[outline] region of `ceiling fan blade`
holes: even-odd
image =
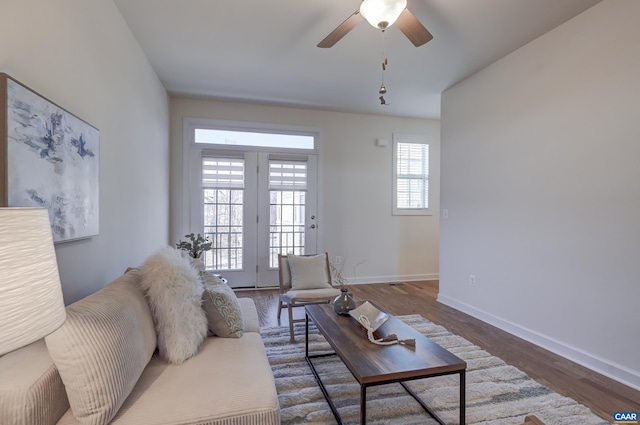
[[[322,48],[327,48],[331,47],[341,39],[359,23],[363,20],[363,18],[359,10],[355,12],[335,29],[316,46]]]
[[[433,36],[407,8],[405,8],[395,23],[408,39],[417,47],[422,45],[433,39]]]

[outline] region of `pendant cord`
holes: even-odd
[[[388,37],[386,31],[382,31],[384,37],[383,42],[382,56],[382,60],[381,67],[382,65],[381,78],[381,85],[379,91],[380,96],[379,98],[381,105],[388,105],[384,96],[387,92],[387,89],[385,85],[385,74],[388,63],[388,59],[386,53],[387,48],[388,44]]]

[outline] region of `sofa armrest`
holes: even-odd
[[[250,298],[238,298],[239,303],[242,311],[243,321],[243,332],[253,332],[260,333],[260,328],[258,314],[256,306],[254,301]]]
[[[55,424],[68,408],[69,404],[61,378],[56,367],[47,350],[44,340],[40,340],[27,346],[0,357],[0,420],[0,424],[28,425],[33,424]]]

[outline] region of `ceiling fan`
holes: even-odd
[[[359,10],[356,11],[319,43],[316,47],[327,48],[331,47],[341,39],[358,24],[365,18],[371,25],[384,31],[390,26],[395,23],[408,39],[417,47],[421,46],[431,40],[433,36],[407,8],[407,0],[363,0]]]

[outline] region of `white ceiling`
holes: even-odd
[[[565,22],[602,0],[408,0],[408,7],[434,36],[433,40],[418,48],[414,47],[397,28],[392,27],[384,34],[363,21],[332,48],[322,49],[315,47],[321,40],[359,7],[359,0],[114,0],[157,73],[170,94],[301,107],[412,117],[440,118],[440,95],[444,90],[523,45]],[[382,74],[381,64],[385,51],[389,62],[384,78],[388,92],[385,96],[388,105],[382,106],[378,100]]]

